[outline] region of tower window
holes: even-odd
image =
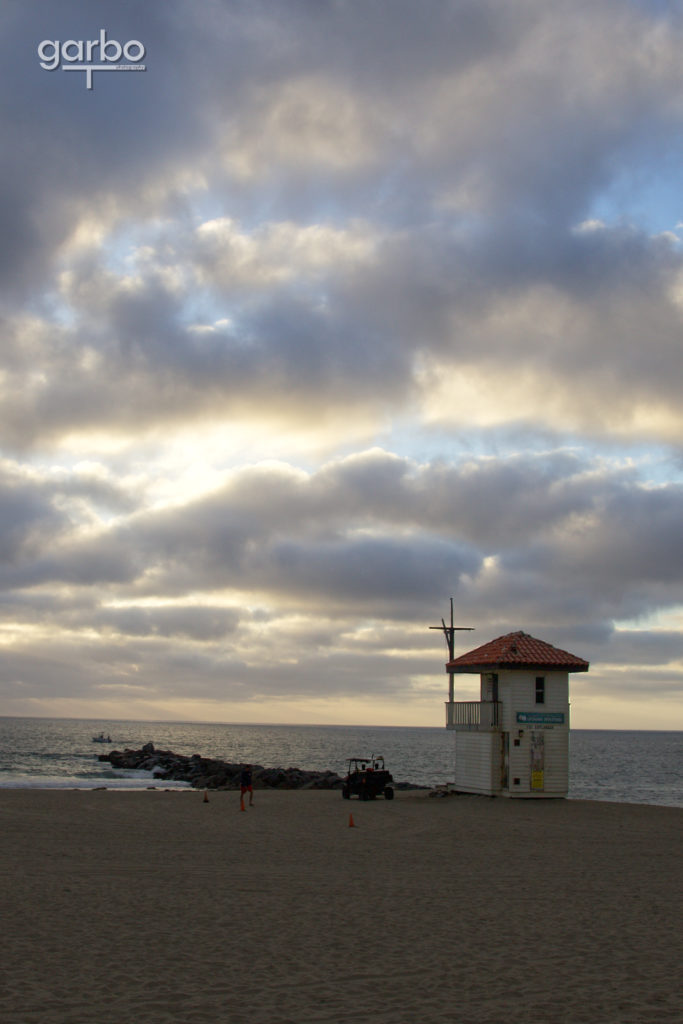
[[[535,704],[545,704],[545,677],[536,677],[535,684]]]

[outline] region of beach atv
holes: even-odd
[[[384,757],[380,755],[374,755],[369,758],[349,758],[346,777],[342,789],[342,797],[349,800],[351,796],[358,796],[360,800],[371,800],[383,795],[388,801],[394,798],[393,777],[389,771],[385,769]]]

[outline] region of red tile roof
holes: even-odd
[[[574,672],[587,671],[590,665],[587,661],[522,632],[518,631],[507,634],[496,639],[454,659],[446,665],[447,670],[457,672],[483,672],[501,668],[527,668]]]

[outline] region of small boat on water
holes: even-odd
[[[111,743],[112,741],[110,735],[106,735],[102,732],[96,736],[92,736],[92,741],[96,743]]]

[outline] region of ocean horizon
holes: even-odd
[[[118,771],[97,757],[112,749],[137,749],[149,741],[157,748],[189,756],[193,754],[239,763],[246,762],[266,766],[343,773],[347,758],[382,753],[396,781],[431,787],[452,782],[454,775],[454,738],[445,728],[396,726],[245,724],[124,720],[0,717],[0,788],[106,788],[143,789],[156,783],[151,773]],[[683,731],[572,730],[570,737],[570,798],[683,807]],[[160,788],[187,788],[185,783],[156,782]],[[100,732],[111,739],[110,743],[92,742]]]

